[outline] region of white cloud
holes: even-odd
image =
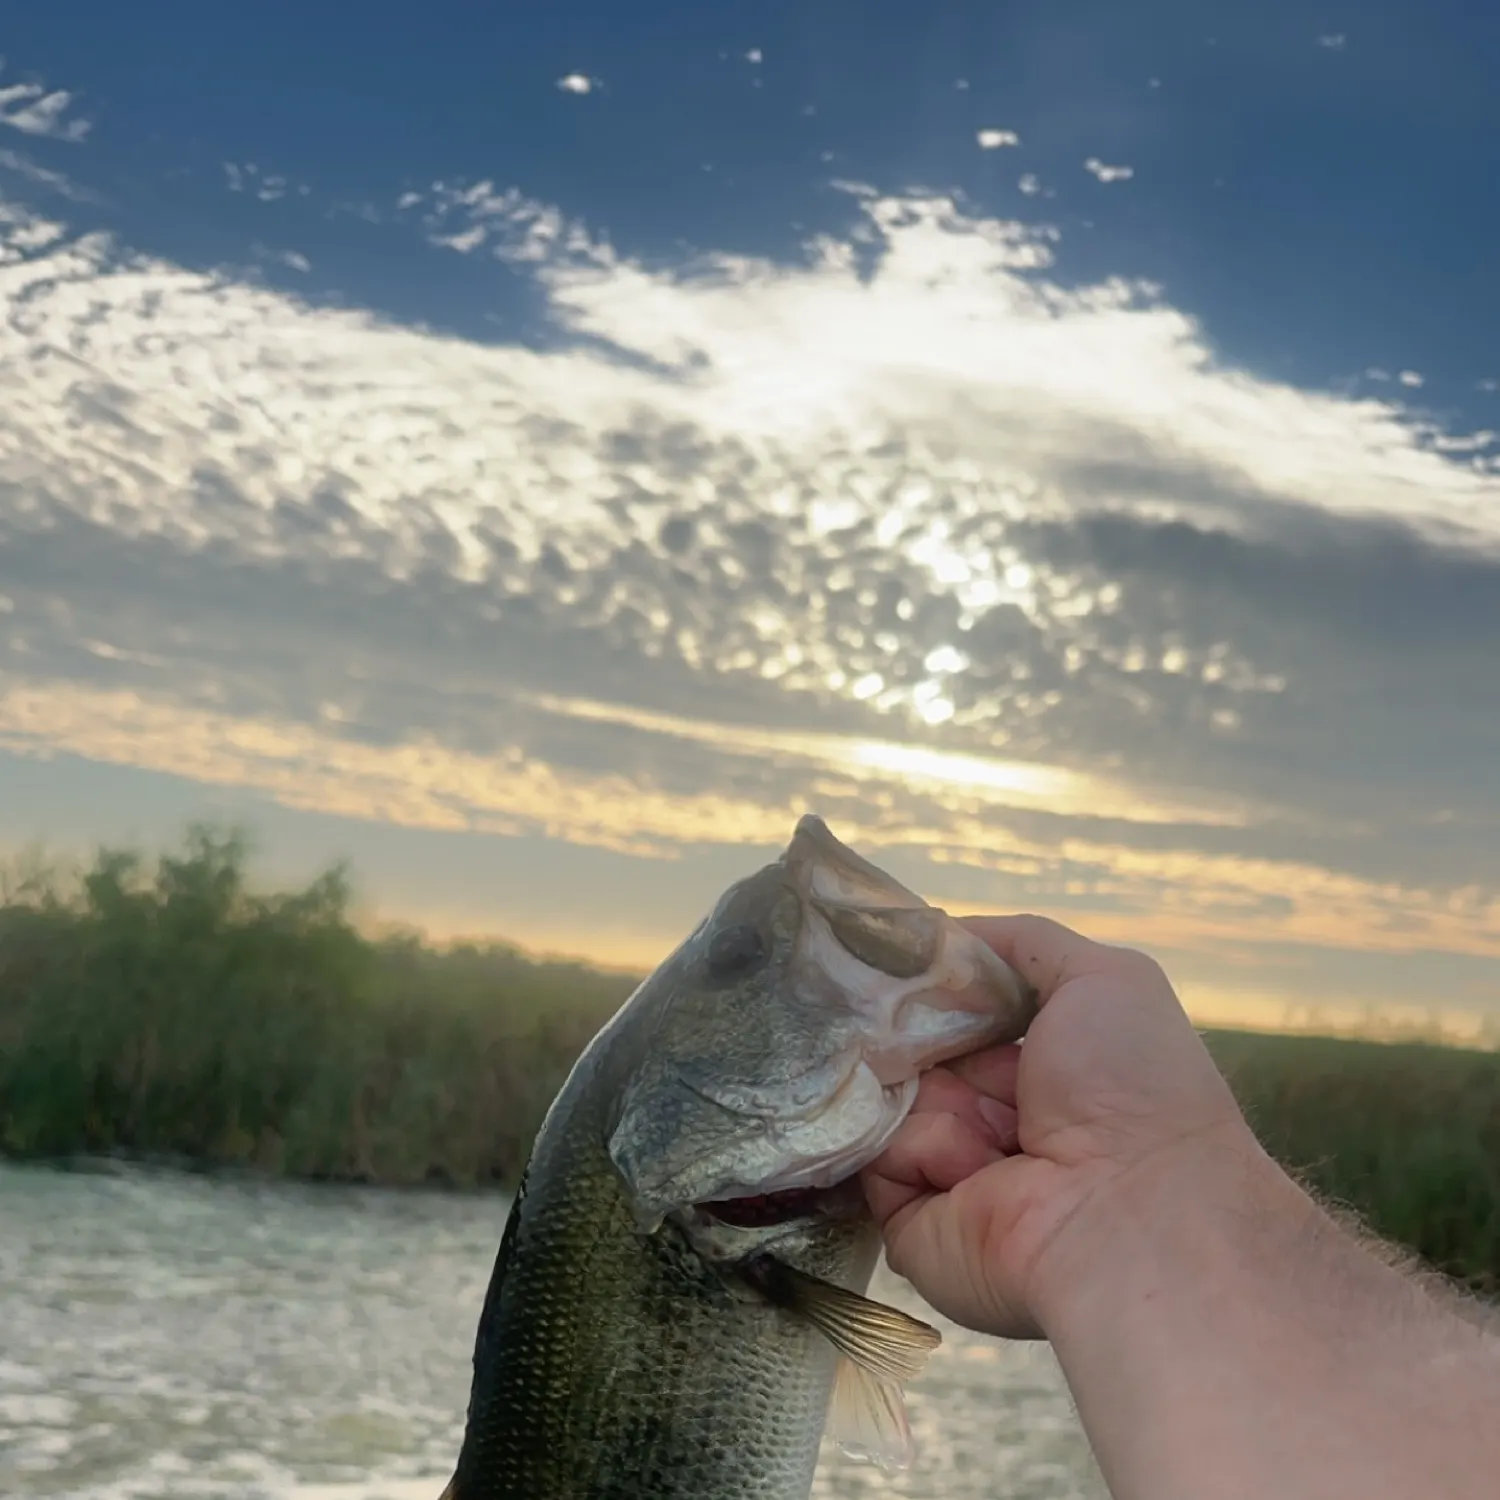
[[[1110,166],[1095,157],[1089,157],[1083,166],[1102,183],[1129,180],[1134,176],[1134,168],[1128,165]]]
[[[745,59],[752,64],[756,65],[760,64],[763,60],[764,55],[762,49],[758,48],[750,48],[745,54]]]
[[[1482,578],[1448,589],[1423,546],[1462,539],[1467,568],[1500,551],[1500,477],[1477,470],[1396,400],[1305,390],[1233,367],[1194,320],[1139,281],[1070,284],[1054,273],[1055,230],[969,214],[949,198],[850,192],[856,229],[814,240],[793,264],[723,252],[674,268],[641,264],[553,206],[491,183],[439,182],[403,207],[439,243],[495,256],[530,278],[558,340],[524,348],[439,335],[136,254],[8,202],[0,270],[0,588],[13,603],[0,638],[5,742],[253,782],[292,804],[447,825],[517,826],[519,786],[554,836],[614,842],[767,836],[797,796],[842,801],[890,839],[930,840],[959,861],[1123,901],[1191,878],[1162,840],[1328,839],[1329,861],[1363,829],[1393,827],[1379,858],[1411,861],[1420,843],[1400,821],[1458,806],[1450,837],[1484,840],[1482,773],[1375,786],[1376,775],[1411,776],[1429,724],[1458,744],[1479,743],[1477,694],[1406,701],[1460,679],[1451,653],[1488,649],[1454,626],[1431,653],[1389,651],[1346,559],[1369,555],[1414,593],[1406,627],[1420,631],[1434,600],[1463,599],[1483,622]],[[1446,934],[1489,920],[1485,883],[1447,905],[1408,872],[1385,889],[1294,873],[1316,859],[1217,845],[1228,906],[1272,910],[1294,887],[1347,909],[1426,910]],[[1051,765],[1104,796],[1024,835],[996,827],[997,808],[1050,815],[992,782],[1018,761]],[[812,728],[867,747],[861,804],[827,744],[787,774]],[[1167,801],[1185,825],[1144,839],[1087,822]],[[1263,609],[1235,582],[1251,567],[1267,579]]]
[[[1034,196],[1042,191],[1040,179],[1033,173],[1025,173],[1018,180],[1018,187],[1021,192],[1029,196]]]
[[[490,179],[466,185],[441,181],[434,182],[425,200],[418,195],[405,195],[397,207],[405,205],[408,199],[428,203],[423,218],[430,244],[468,254],[486,244],[494,257],[513,264],[553,262],[559,264],[574,258],[600,265],[611,265],[614,256],[606,243],[591,236],[580,222],[567,223],[555,207],[527,197],[514,188],[499,191]]]
[[[978,131],[976,138],[981,149],[989,150],[1020,145],[1020,137],[1016,132],[1004,129],[986,128]]]
[[[1342,33],[1320,34],[1316,39],[1316,46],[1329,50],[1343,50],[1347,43],[1347,35]]]
[[[57,243],[64,237],[67,228],[61,222],[35,214],[20,213],[0,200],[0,265],[26,260],[37,252]]]
[[[263,172],[255,162],[238,164],[226,161],[222,163],[228,189],[235,193],[248,192],[261,202],[274,202],[283,199],[291,188],[288,180],[282,175]],[[300,196],[307,196],[310,190],[306,185],[300,185],[297,190]]]
[[[67,90],[49,90],[38,84],[15,84],[0,88],[0,123],[27,134],[75,143],[83,141],[91,130],[91,122],[78,117],[66,118],[74,96]]]
[[[587,95],[599,86],[599,81],[581,73],[570,73],[558,79],[556,85],[559,90],[577,95]]]
[[[479,223],[464,230],[448,234],[434,233],[429,236],[429,242],[436,247],[451,249],[463,254],[467,254],[483,245],[488,237],[486,227]]]
[[[33,184],[75,203],[92,203],[98,201],[97,195],[79,186],[64,174],[41,166],[24,154],[8,149],[0,149],[0,168],[12,172]]]
[[[1420,388],[1424,383],[1424,378],[1420,373],[1409,370],[1402,370],[1397,377],[1401,385],[1410,388]]]
[[[1113,280],[1069,291],[1049,282],[1051,231],[966,215],[945,198],[866,197],[860,211],[883,251],[873,278],[860,273],[850,243],[819,241],[807,266],[711,255],[681,275],[636,265],[550,206],[486,183],[463,188],[435,183],[431,198],[492,233],[496,254],[531,267],[560,327],[632,353],[641,365],[569,348],[551,354],[436,339],[355,312],[315,311],[266,291],[212,281],[157,260],[113,260],[102,241],[74,242],[44,263],[11,270],[0,289],[8,299],[24,293],[60,348],[86,337],[81,358],[160,413],[153,481],[126,477],[137,461],[102,448],[78,497],[108,495],[121,525],[185,523],[176,499],[196,464],[219,463],[268,503],[336,469],[371,516],[396,521],[403,495],[452,493],[452,520],[462,537],[493,503],[518,516],[542,514],[562,473],[575,521],[605,526],[618,475],[600,468],[597,438],[640,409],[766,453],[761,504],[774,511],[791,476],[845,491],[845,446],[870,425],[919,432],[939,422],[954,457],[930,460],[929,478],[909,503],[918,523],[935,485],[962,511],[1022,495],[1048,510],[1096,503],[1054,483],[1100,431],[1127,431],[1176,468],[1238,473],[1249,488],[1313,510],[1463,526],[1500,539],[1496,485],[1444,461],[1423,442],[1426,429],[1395,405],[1301,390],[1222,366],[1194,321],[1133,283]],[[78,445],[56,420],[77,377],[43,361],[6,404],[0,457],[73,473]],[[281,432],[299,431],[298,451],[246,469],[244,415],[215,440],[214,393],[257,384],[262,365],[285,375],[256,405],[271,422],[258,437],[279,453]],[[181,379],[176,360],[211,347],[224,366],[214,388]],[[1188,490],[1164,508],[1235,521],[1236,505]],[[0,351],[21,369],[37,331],[0,330]],[[858,462],[860,494],[900,476],[873,456]],[[70,333],[77,309],[103,297],[111,315]],[[349,399],[306,404],[302,387],[348,391]],[[449,435],[459,419],[473,457],[456,460]],[[371,444],[368,432],[390,428],[401,441]]]

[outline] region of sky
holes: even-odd
[[[961,912],[1035,910],[1162,957],[1196,1018],[1252,1025],[1432,1022],[1460,1032],[1500,1027],[1500,101],[1492,85],[1500,11],[1454,0],[1310,4],[900,3],[364,4],[311,0],[240,7],[82,3],[8,9],[0,40],[0,853],[175,842],[192,819],[247,825],[266,879],[300,879],[349,858],[364,915],[642,968],[662,958],[734,879],[774,856],[806,809],[939,905]]]

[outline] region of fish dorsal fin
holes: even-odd
[[[908,1468],[914,1457],[915,1449],[900,1385],[879,1379],[849,1359],[839,1358],[827,1424],[827,1435],[850,1458],[873,1463],[888,1471]]]
[[[940,1332],[906,1313],[808,1274],[766,1255],[747,1266],[747,1275],[772,1301],[812,1323],[846,1359],[879,1380],[898,1384],[918,1376],[941,1341]]]

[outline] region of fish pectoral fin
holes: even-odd
[[[902,1469],[912,1462],[914,1446],[905,1408],[902,1384],[920,1374],[942,1338],[938,1330],[904,1312],[801,1271],[773,1257],[762,1255],[743,1266],[743,1274],[769,1301],[813,1325],[840,1353],[827,1424],[827,1434],[848,1456],[873,1462],[885,1469]]]
[[[938,1330],[904,1312],[805,1273],[771,1257],[759,1257],[746,1273],[771,1301],[800,1316],[820,1331],[844,1357],[879,1380],[899,1384],[919,1375],[942,1339]]]
[[[908,1468],[914,1457],[915,1449],[900,1385],[879,1379],[847,1357],[839,1359],[827,1424],[827,1435],[848,1457],[872,1463],[888,1471]]]

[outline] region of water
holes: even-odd
[[[507,1207],[501,1198],[225,1181],[135,1169],[100,1174],[0,1167],[0,1494],[22,1500],[437,1500],[459,1447],[474,1329]],[[1105,1495],[1051,1355],[1044,1346],[997,1345],[939,1320],[884,1270],[875,1292],[940,1324],[946,1341],[909,1397],[920,1454],[913,1470],[891,1477],[828,1452],[813,1491],[821,1500],[897,1495],[920,1500],[1096,1500]]]

